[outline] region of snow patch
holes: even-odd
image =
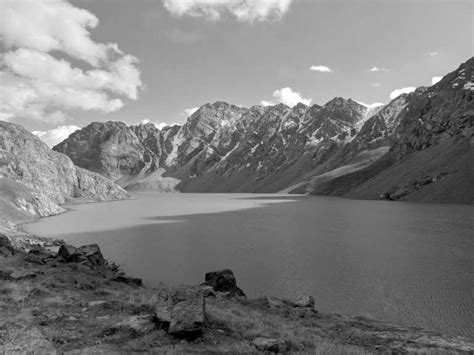
[[[257,144],[253,147],[251,148],[250,153],[252,154],[256,153],[255,152],[261,144],[262,143],[259,143]]]
[[[474,83],[472,82],[466,82],[464,86],[463,87],[464,90],[469,90],[474,91]]]
[[[167,166],[171,166],[175,164],[178,154],[178,149],[180,145],[184,142],[184,137],[183,137],[181,129],[180,130],[173,139],[172,144],[172,149],[171,151],[168,155],[165,162]]]

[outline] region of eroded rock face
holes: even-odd
[[[9,210],[6,217],[11,220],[20,219],[20,214],[30,218],[34,216],[44,217],[65,211],[59,205],[70,199],[84,199],[101,201],[128,198],[127,192],[103,176],[76,167],[66,155],[50,150],[42,141],[19,125],[0,121],[0,207]]]

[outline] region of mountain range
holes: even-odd
[[[242,107],[223,102],[202,105],[182,126],[169,126],[160,130],[152,124],[129,126],[121,122],[95,122],[72,134],[53,149],[69,156],[76,165],[106,176],[128,190],[152,190],[192,192],[301,192],[357,198],[426,201],[472,202],[474,198],[472,189],[473,117],[473,57],[431,87],[421,87],[411,93],[401,95],[384,106],[369,108],[353,100],[337,97],[323,105],[307,106],[301,103],[291,108],[285,105]]]
[[[474,199],[474,103],[474,57],[430,87],[420,87],[411,93],[400,95],[384,106],[369,108],[353,100],[337,97],[323,105],[307,106],[301,103],[291,108],[285,105],[242,107],[223,102],[202,105],[183,125],[168,126],[160,130],[152,124],[128,125],[122,122],[94,122],[75,132],[51,150],[39,138],[16,124],[0,121],[0,210],[3,221],[16,222],[63,212],[61,204],[77,200],[102,201],[129,198],[128,191],[235,192],[276,192],[339,196],[361,199],[381,199],[415,201],[472,203]]]

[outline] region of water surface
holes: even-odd
[[[151,285],[161,281],[170,284],[196,284],[202,282],[204,272],[230,267],[235,272],[239,284],[249,296],[272,295],[280,297],[294,297],[311,294],[315,297],[318,311],[367,316],[396,323],[441,331],[448,334],[472,336],[474,332],[474,207],[468,205],[404,203],[379,201],[359,201],[336,198],[254,194],[150,194],[140,194],[136,200],[70,206],[71,212],[26,225],[25,229],[35,234],[61,238],[77,246],[89,243],[98,243],[107,259],[117,262],[128,272],[142,278]]]

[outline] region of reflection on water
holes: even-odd
[[[313,294],[319,311],[364,315],[407,325],[413,325],[457,335],[474,335],[473,291],[474,287],[474,241],[472,234],[474,223],[474,206],[401,203],[377,201],[358,201],[335,198],[270,195],[230,194],[142,194],[136,200],[71,206],[73,211],[28,225],[24,228],[36,234],[62,238],[74,244],[99,243],[106,257],[122,265],[125,270],[142,278],[150,284],[161,282],[172,284],[184,283],[195,284],[201,282],[205,272],[223,268],[233,268],[240,285],[251,297],[265,294],[286,297]]]

